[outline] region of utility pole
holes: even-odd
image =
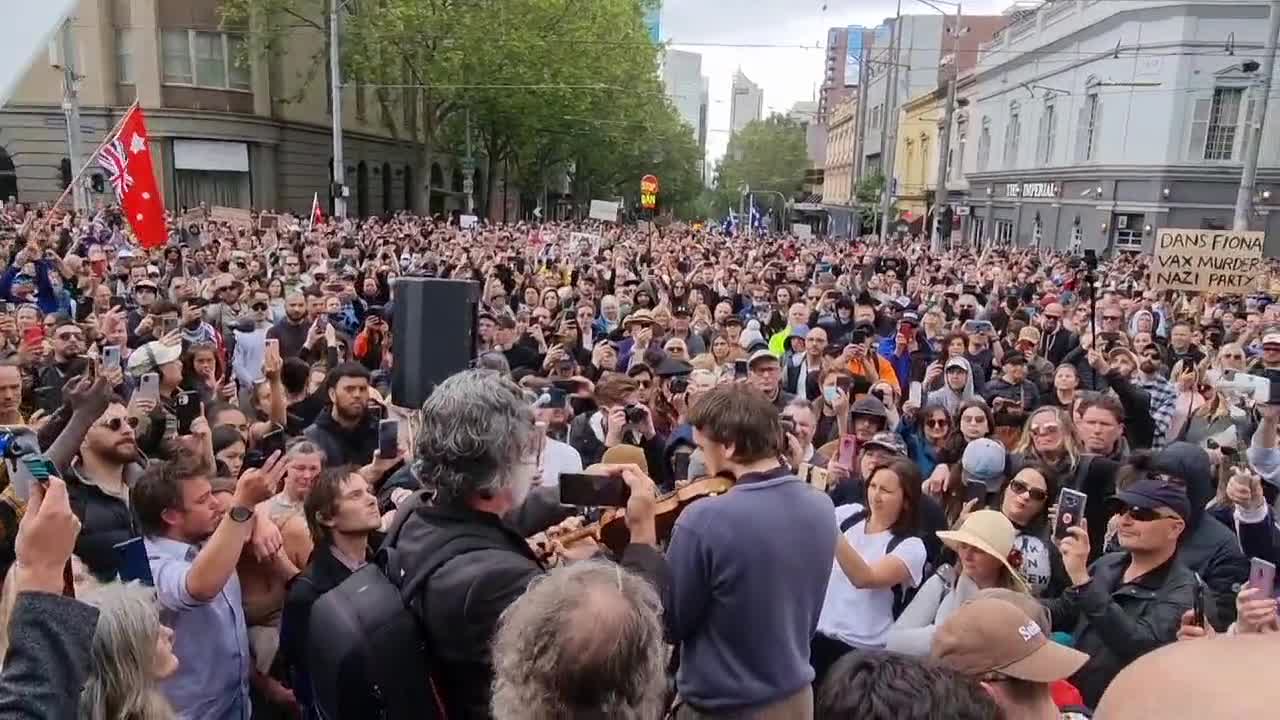
[[[887,242],[894,187],[895,167],[894,167],[898,117],[897,104],[898,76],[901,69],[899,59],[901,44],[902,25],[901,0],[898,0],[897,10],[890,52],[890,68],[882,128],[881,153],[884,180],[880,224],[880,237],[882,243]],[[890,119],[893,124],[893,131],[889,131]]]
[[[347,211],[345,179],[345,162],[343,156],[343,132],[342,117],[343,107],[341,95],[342,90],[339,41],[340,29],[340,0],[330,0],[329,22],[330,42],[329,52],[333,158],[333,186],[331,190],[334,196],[334,216],[340,220],[347,218]]]
[[[470,111],[467,107],[465,115],[466,154],[464,164],[464,191],[466,198],[466,209],[468,215],[474,215],[474,160],[472,154]]]
[[[62,63],[64,94],[62,106],[66,127],[70,167],[78,171],[83,167],[81,159],[81,143],[80,110],[78,94],[78,87],[80,79],[76,70],[77,65],[76,48],[72,31],[72,19],[65,19],[61,29]],[[70,189],[74,207],[78,212],[83,210],[88,206],[84,188],[78,177],[73,177],[71,181],[73,185]]]
[[[1258,82],[1249,90],[1254,100],[1253,111],[1246,127],[1246,156],[1234,212],[1233,231],[1244,231],[1249,229],[1253,209],[1256,177],[1267,109],[1277,54],[1277,42],[1280,35],[1280,0],[1271,0],[1269,26]],[[1261,88],[1259,92],[1253,88]]]
[[[953,48],[950,77],[948,83],[945,111],[939,133],[939,159],[935,198],[933,238],[931,248],[934,254],[943,252],[946,238],[942,237],[942,220],[944,210],[949,209],[948,184],[948,165],[952,125],[955,113],[958,76],[958,62],[959,40],[961,33],[961,5],[957,3],[956,8],[955,25],[952,29],[953,41]]]
[[[857,198],[857,186],[863,172],[865,136],[867,117],[868,58],[865,43],[860,42],[861,54],[859,61],[859,81],[857,93],[857,112],[849,188],[849,204],[851,208],[850,237],[856,239],[861,228]]]

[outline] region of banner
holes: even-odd
[[[598,254],[601,246],[602,240],[601,236],[592,233],[576,232],[570,233],[570,252],[573,254],[580,254],[583,249],[589,247],[593,255]]]
[[[468,229],[474,226],[478,223],[478,216],[474,215],[463,214],[459,216],[459,225],[460,229]]]
[[[592,200],[590,205],[589,218],[614,223],[618,222],[618,214],[619,208],[617,202],[601,200]]]
[[[211,206],[209,213],[209,217],[210,221],[220,223],[228,223],[233,226],[248,227],[252,225],[252,220],[250,211],[246,209],[224,207],[222,206]]]
[[[1162,229],[1157,233],[1149,283],[1152,290],[1196,291],[1219,294],[1241,294],[1265,288],[1269,273],[1263,254],[1265,236],[1263,232],[1186,229]]]
[[[809,225],[801,223],[792,223],[792,234],[801,239],[808,239],[812,237],[812,229]]]

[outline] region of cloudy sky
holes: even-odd
[[[676,48],[702,54],[702,73],[710,79],[708,156],[709,168],[723,155],[728,141],[729,110],[732,76],[737,68],[763,88],[765,115],[775,111],[786,113],[797,100],[816,100],[822,77],[827,28],[852,25],[875,26],[894,15],[898,0],[697,0],[665,0],[661,16],[661,39]],[[965,0],[965,14],[996,14],[1013,4],[1012,0]],[[934,12],[916,0],[902,0],[904,14]],[[761,44],[793,47],[748,47]]]

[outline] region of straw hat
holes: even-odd
[[[1020,588],[1029,590],[1021,574],[1009,561],[1016,535],[1016,531],[1009,519],[998,511],[985,509],[973,512],[965,520],[959,529],[952,531],[938,531],[937,536],[952,549],[956,549],[957,544],[969,545],[999,560],[1010,573]]]

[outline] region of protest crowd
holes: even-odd
[[[167,246],[136,246],[115,207],[82,212],[8,204],[0,221],[0,248],[10,261],[0,280],[0,573],[1,718],[225,720],[251,718],[986,719],[1267,717],[1279,707],[1280,628],[1274,568],[1280,561],[1280,306],[1265,284],[1239,295],[1155,288],[1149,256],[1084,257],[1017,246],[931,250],[927,239],[825,239],[671,224],[661,228],[585,222],[459,225],[407,213],[357,220],[299,221],[286,214],[223,223],[199,209],[169,216]],[[391,393],[407,318],[430,338],[440,308],[397,309],[398,287],[419,277],[473,281],[478,289],[473,359],[411,408]]]

